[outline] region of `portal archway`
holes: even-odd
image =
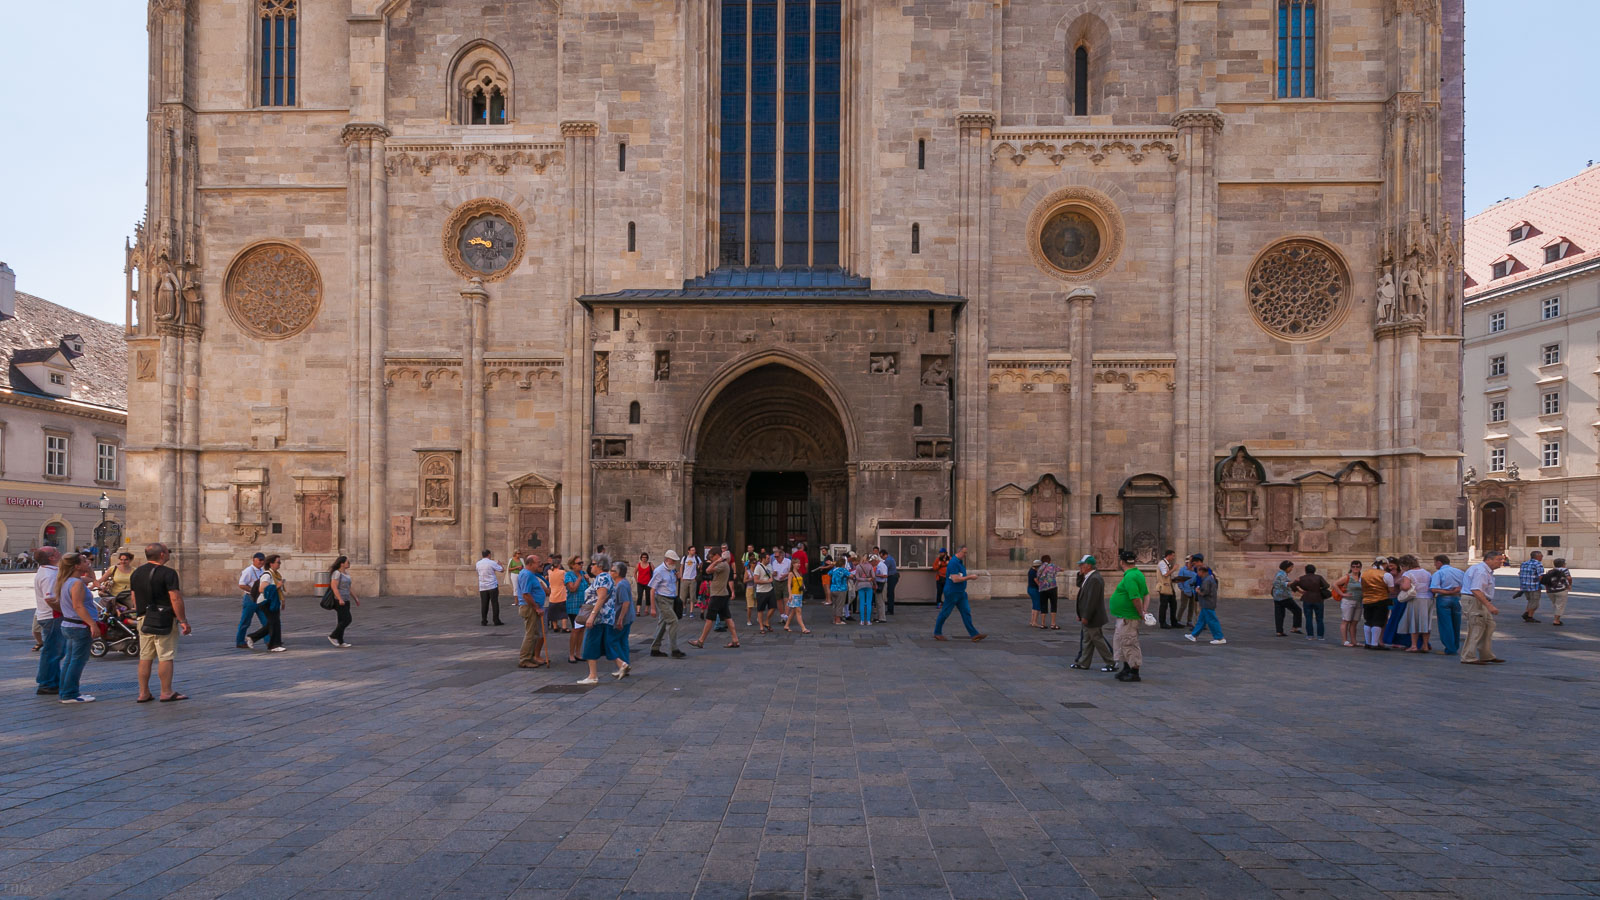
[[[1508,518],[1506,505],[1499,501],[1491,501],[1482,505],[1480,514],[1479,541],[1479,554],[1492,550],[1499,550],[1509,552],[1508,539]]]
[[[794,367],[775,361],[752,367],[728,381],[712,397],[691,436],[694,458],[690,539],[700,545],[726,542],[742,550],[745,544],[767,546],[805,540],[814,548],[826,540],[844,540],[848,532],[848,471],[849,445],[844,416],[821,383]]]

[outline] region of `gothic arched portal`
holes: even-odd
[[[720,390],[699,423],[694,446],[692,540],[698,545],[726,543],[741,550],[748,543],[762,548],[804,540],[813,548],[828,540],[843,540],[848,532],[848,444],[841,415],[819,383],[790,366],[772,363],[744,372]]]

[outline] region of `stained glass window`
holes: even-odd
[[[259,12],[260,20],[260,106],[296,106],[297,36],[297,0],[260,0]]]
[[[1281,98],[1307,98],[1316,96],[1316,0],[1278,0],[1277,96]]]

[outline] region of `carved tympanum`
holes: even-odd
[[[1292,341],[1310,340],[1321,336],[1338,324],[1349,302],[1352,284],[1345,265],[1329,248],[1311,241],[1295,239],[1279,243],[1260,255],[1251,270],[1247,290],[1251,311],[1261,327],[1276,337]]]
[[[236,260],[229,270],[225,295],[225,305],[231,317],[241,329],[256,337],[266,339],[284,339],[299,333],[310,325],[319,310],[322,294],[320,276],[312,260],[297,248],[284,243],[265,243],[249,249]]]

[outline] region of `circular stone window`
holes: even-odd
[[[289,244],[270,242],[251,247],[239,256],[229,269],[224,294],[224,304],[231,318],[245,332],[262,339],[284,339],[299,333],[310,325],[320,308],[322,286],[319,274],[312,260],[299,249]]]
[[[1123,241],[1123,225],[1114,205],[1106,196],[1087,188],[1073,187],[1055,192],[1036,208],[1029,222],[1032,255],[1036,264],[1044,271],[1063,280],[1082,281],[1104,272],[1119,256]]]
[[[444,252],[449,263],[462,277],[496,281],[510,274],[517,266],[523,256],[525,233],[521,220],[509,206],[497,200],[485,198],[467,202],[453,212],[446,224],[444,234]]]
[[[1275,337],[1290,341],[1307,341],[1322,337],[1338,325],[1349,305],[1351,290],[1350,278],[1344,263],[1334,251],[1318,242],[1294,238],[1273,245],[1258,256],[1250,272],[1247,294],[1252,314],[1260,326]]]

